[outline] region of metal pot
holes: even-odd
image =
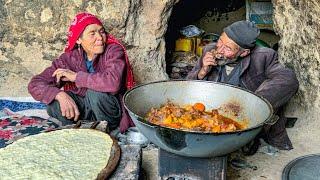
[[[261,131],[263,124],[272,124],[274,120],[272,107],[268,101],[261,97],[256,95],[249,91],[235,86],[219,83],[204,81],[193,81],[178,80],[174,81],[162,81],[145,84],[136,87],[128,91],[124,96],[124,104],[135,124],[141,133],[145,135],[149,140],[161,148],[172,153],[184,156],[195,157],[209,157],[225,155],[240,148],[249,142]],[[242,116],[246,116],[250,121],[247,129],[239,131],[224,133],[219,133],[199,132],[173,129],[173,128],[159,126],[146,121],[144,117],[152,107],[159,107],[169,101],[178,104],[192,104],[198,102],[204,103],[208,109],[216,108],[229,102],[239,102],[242,107]]]

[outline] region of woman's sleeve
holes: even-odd
[[[46,104],[50,104],[55,98],[56,95],[62,90],[60,89],[62,85],[57,83],[55,77],[52,77],[53,72],[57,69],[60,68],[67,68],[65,63],[64,62],[64,55],[61,55],[60,57],[52,62],[52,65],[39,74],[34,76],[31,80],[28,85],[28,90],[34,99],[42,102]]]

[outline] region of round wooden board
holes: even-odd
[[[111,150],[110,157],[106,166],[98,175],[97,178],[97,180],[104,180],[108,178],[113,172],[116,168],[119,162],[121,155],[121,150],[117,140],[110,136],[112,138],[113,142],[113,144]]]

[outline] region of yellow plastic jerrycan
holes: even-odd
[[[180,51],[189,52],[193,51],[194,47],[194,43],[192,39],[188,38],[180,38],[176,40],[175,43],[175,51]]]
[[[203,44],[199,44],[199,45],[196,50],[196,55],[198,56],[202,56],[202,53],[204,45]]]

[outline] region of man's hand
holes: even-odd
[[[198,74],[198,79],[203,79],[211,69],[213,67],[211,66],[216,66],[217,64],[217,60],[216,62],[215,58],[211,52],[208,52],[204,55],[203,60],[203,65]]]
[[[56,76],[57,83],[58,83],[62,80],[63,81],[69,81],[74,82],[76,79],[77,73],[74,72],[68,69],[60,69],[60,68],[56,70],[52,75],[52,77]]]
[[[65,92],[61,92],[56,95],[55,99],[59,102],[62,116],[66,117],[68,119],[74,119],[72,120],[77,121],[79,117],[80,114],[77,106],[73,99],[66,93]]]

